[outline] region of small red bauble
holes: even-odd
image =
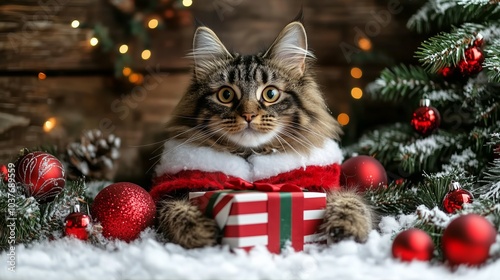
[[[6,165],[0,165],[0,178],[4,183],[8,183],[8,169]]]
[[[373,187],[386,186],[387,184],[387,175],[385,169],[379,161],[372,157],[364,155],[353,157],[345,161],[341,166],[341,174],[340,181],[341,185],[347,188],[356,188],[363,191]]]
[[[16,162],[15,173],[16,182],[20,183],[24,188],[27,196],[31,196],[41,203],[50,202],[62,191],[65,185],[65,172],[62,163],[55,157],[50,154],[43,152],[32,152],[22,157]]]
[[[474,75],[478,73],[482,70],[482,64],[484,61],[484,56],[481,50],[477,46],[473,46],[467,49],[466,49],[464,53],[464,57],[458,62],[457,67],[460,73],[464,76],[469,76]]]
[[[101,223],[103,236],[109,238],[115,238],[129,242],[137,238],[144,229],[153,225],[156,212],[156,207],[154,202],[149,193],[139,186],[132,183],[122,182],[109,185],[98,193],[93,203],[91,213],[96,222]]]
[[[431,134],[436,130],[437,130],[439,126],[441,121],[441,117],[439,112],[435,107],[430,106],[430,99],[422,99],[420,102],[420,107],[415,110],[412,117],[411,124],[415,131],[416,131],[423,136],[427,136]]]
[[[81,240],[88,240],[89,235],[87,229],[90,224],[90,217],[85,214],[80,212],[79,207],[80,206],[76,206],[72,213],[69,214],[65,219],[64,226],[65,224],[65,235],[74,237]]]
[[[447,67],[449,66],[445,67],[439,71],[439,74],[446,78],[449,78],[453,76],[455,72],[455,68],[451,67]]]
[[[443,209],[448,213],[453,213],[457,211],[462,209],[463,205],[464,204],[473,202],[473,196],[470,192],[466,190],[461,188],[460,184],[457,182],[452,182],[449,187],[449,192],[445,196],[443,200]]]
[[[431,260],[433,256],[434,246],[433,242],[429,235],[424,231],[417,229],[408,229],[398,234],[394,240],[392,246],[392,253],[393,257],[397,258],[403,261],[413,261],[411,260],[427,261]]]
[[[475,214],[467,214],[457,218],[450,223],[445,230],[442,237],[442,245],[444,256],[450,265],[479,265],[485,262],[488,258],[491,245],[495,242],[496,236],[496,231],[492,224],[482,216]]]

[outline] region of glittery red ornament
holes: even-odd
[[[412,117],[411,124],[415,131],[416,131],[423,136],[427,136],[431,134],[436,130],[437,130],[439,126],[441,121],[441,117],[439,112],[435,107],[430,106],[430,99],[422,99],[420,102],[420,107],[415,110]]]
[[[65,185],[65,172],[62,163],[55,157],[50,154],[43,152],[32,152],[22,157],[16,162],[15,171],[16,182],[20,183],[25,188],[26,196],[31,196],[41,203],[50,202],[62,191]]]
[[[450,77],[454,76],[455,72],[455,68],[453,67],[447,67],[449,66],[445,67],[439,71],[439,74],[446,78],[450,78]]]
[[[477,46],[472,46],[464,51],[464,57],[458,62],[457,67],[460,73],[464,76],[470,76],[474,75],[478,73],[482,70],[482,64],[484,61],[484,56],[481,50]]]
[[[6,165],[0,165],[0,178],[4,183],[8,183],[8,169]]]
[[[96,222],[101,223],[103,236],[109,238],[115,238],[129,242],[137,238],[144,229],[153,225],[156,212],[156,207],[154,202],[149,193],[139,186],[132,183],[122,182],[109,185],[98,193],[93,202],[91,213]]]
[[[491,245],[495,242],[496,236],[496,231],[492,224],[482,216],[475,214],[469,214],[458,217],[448,225],[443,233],[442,240],[442,247],[445,259],[447,260],[450,265],[471,265],[473,266],[483,264],[488,258]]]
[[[369,188],[383,186],[384,188],[387,184],[387,175],[385,169],[379,161],[372,157],[364,155],[353,157],[344,162],[341,166],[341,174],[340,181],[341,185],[347,188],[356,188],[361,191],[365,191]]]
[[[424,231],[417,229],[408,229],[398,234],[394,240],[392,246],[392,253],[393,257],[397,258],[403,261],[411,261],[413,260],[428,261],[432,259],[434,249],[434,245],[432,240],[428,234]]]
[[[458,210],[461,210],[464,204],[473,202],[473,196],[470,192],[466,190],[461,188],[460,184],[457,182],[452,182],[449,187],[449,192],[445,196],[443,200],[443,209],[448,213],[453,213]]]
[[[80,212],[79,205],[75,205],[73,212],[68,215],[65,219],[64,226],[65,224],[65,235],[74,237],[81,240],[88,240],[89,235],[87,229],[90,224],[90,217],[85,214]]]

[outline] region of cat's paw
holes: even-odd
[[[158,230],[162,234],[170,241],[189,249],[215,245],[217,242],[218,229],[215,220],[207,217],[195,206],[191,204],[188,200],[169,200],[162,203],[159,210]]]
[[[324,220],[320,228],[320,230],[326,237],[329,242],[338,242],[345,239],[353,239],[358,242],[365,242],[372,228],[373,220],[373,215],[372,210],[369,205],[366,204],[361,196],[352,191],[335,191],[327,194],[327,202]]]

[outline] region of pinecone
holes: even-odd
[[[117,169],[117,165],[115,161],[119,158],[120,154],[119,150],[121,141],[121,139],[111,134],[107,137],[98,129],[83,132],[79,142],[74,142],[69,144],[66,151],[67,160],[69,165],[68,172],[68,176],[70,179],[74,179],[85,176],[86,180],[106,180],[110,181],[113,179]]]

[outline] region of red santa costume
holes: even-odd
[[[192,191],[220,190],[234,187],[235,180],[240,182],[238,189],[250,189],[259,184],[297,186],[308,191],[319,191],[334,190],[339,188],[340,172],[340,164],[344,158],[338,145],[334,140],[326,139],[322,147],[314,148],[308,156],[301,156],[295,153],[274,153],[263,155],[252,155],[246,159],[230,153],[218,151],[207,147],[200,147],[187,144],[177,140],[170,140],[165,143],[163,154],[155,170],[156,176],[153,181],[153,186],[150,192],[155,201],[159,201],[165,197],[172,197]]]

